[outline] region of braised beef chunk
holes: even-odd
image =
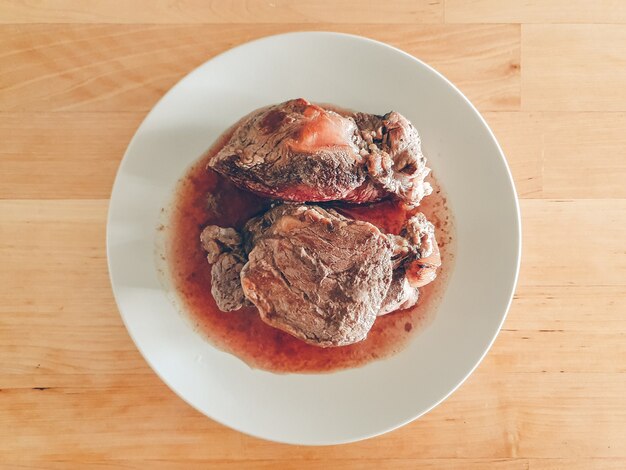
[[[412,307],[417,303],[419,296],[419,290],[410,284],[404,268],[401,267],[394,270],[392,279],[388,290],[384,300],[378,313],[378,317],[398,310],[405,309]]]
[[[419,288],[434,279],[441,262],[432,224],[420,213],[411,216],[419,202],[433,190],[425,180],[429,172],[417,131],[409,121],[396,111],[381,115],[339,112],[312,104],[302,98],[254,111],[238,125],[229,141],[209,162],[208,166],[241,187],[278,202],[263,214],[249,220],[241,231],[215,226],[206,226],[201,235],[201,243],[211,267],[213,295],[219,308],[225,311],[235,310],[252,303],[265,322],[307,342],[323,347],[348,345],[365,339],[377,316],[414,306],[419,298]],[[331,201],[374,202],[388,197],[401,201],[403,212],[392,229],[395,234],[386,234],[371,223],[342,215],[334,210],[304,203]]]
[[[367,222],[350,219],[332,210],[313,205],[280,204],[248,222],[240,234],[232,229],[210,226],[202,232],[201,240],[212,266],[213,293],[222,311],[236,309],[250,301],[256,306],[262,319],[267,323],[307,342],[324,347],[352,344],[365,338],[377,316],[415,305],[418,298],[418,288],[424,280],[436,274],[438,253],[433,227],[421,213],[407,220],[400,235],[383,234],[378,228]]]
[[[419,135],[411,123],[398,113],[392,112],[382,116],[361,113],[345,116],[310,103],[303,99],[295,99],[254,112],[241,123],[227,144],[209,163],[209,167],[231,179],[235,184],[264,196],[293,202],[311,202],[341,200],[361,203],[375,201],[388,196],[393,196],[411,205],[417,205],[421,199],[433,190],[424,180],[429,171],[422,153]]]
[[[211,291],[218,307],[223,311],[229,311],[236,310],[244,306],[250,305],[249,301],[245,296],[241,287],[240,274],[244,266],[243,261],[238,258],[231,255],[227,255],[220,257],[211,267],[212,285]]]
[[[424,214],[419,213],[407,220],[404,228],[401,233],[402,237],[407,240],[410,247],[410,254],[404,262],[407,278],[411,285],[415,287],[421,287],[431,282],[435,279],[437,270],[441,265],[441,260],[440,253],[435,236],[435,230],[434,225],[427,220]]]
[[[389,290],[378,316],[402,309],[410,308],[417,303],[419,296],[418,288],[423,286],[435,279],[437,270],[441,264],[438,247],[435,237],[434,227],[422,213],[418,213],[405,221],[404,226],[399,236],[395,235],[388,235],[392,243],[394,273]]]
[[[264,321],[303,340],[323,347],[347,345],[364,339],[373,324],[388,290],[392,277],[391,244],[387,237],[371,224],[345,218],[334,211],[314,206],[294,205],[283,205],[270,210],[266,217],[272,221],[270,226],[258,234],[253,233],[254,244],[246,265],[240,274],[244,293],[256,306]],[[253,230],[259,227],[258,221],[253,221],[249,227]]]
[[[415,127],[402,115],[393,111],[381,116],[363,113],[355,113],[353,117],[363,140],[360,144],[361,149],[366,148],[366,152],[360,150],[365,159],[369,183],[361,188],[367,196],[357,195],[355,202],[367,202],[383,198],[391,194],[409,205],[416,205],[426,196],[432,193],[431,185],[424,181],[430,171],[426,166],[426,159],[421,152],[421,140]],[[368,191],[376,190],[377,194],[369,197]]]
[[[201,245],[207,253],[207,259],[211,265],[211,272],[212,280],[211,291],[218,308],[223,311],[229,311],[236,310],[250,303],[246,298],[241,287],[240,274],[245,262],[245,258],[241,242],[241,235],[232,228],[224,228],[216,226],[208,226],[201,232]]]
[[[211,263],[215,263],[222,254],[230,254],[243,256],[241,245],[242,240],[240,234],[232,228],[225,228],[212,225],[206,227],[202,232],[200,236],[201,245],[207,253],[207,260]]]

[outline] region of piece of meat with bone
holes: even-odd
[[[309,343],[324,347],[348,345],[365,339],[377,316],[414,305],[418,298],[418,288],[428,276],[421,275],[427,271],[434,275],[436,262],[425,263],[421,260],[422,254],[432,256],[436,248],[433,227],[421,213],[411,217],[400,235],[385,234],[368,222],[353,220],[332,210],[313,205],[282,204],[273,207],[261,216],[252,219],[244,226],[241,238],[235,230],[212,226],[204,228],[202,244],[209,253],[208,260],[215,263],[212,267],[213,287],[222,300],[217,302],[219,306],[239,308],[246,298],[256,306],[263,321]],[[234,269],[215,268],[225,257],[233,260]],[[240,285],[233,285],[233,274],[240,271]],[[234,298],[226,296],[229,288],[234,294]],[[219,276],[225,276],[228,282],[223,282]]]
[[[224,175],[240,186],[263,196],[294,202],[316,202],[342,200],[360,203],[376,201],[391,196],[413,206],[432,191],[430,184],[424,181],[429,172],[417,131],[408,120],[395,111],[382,116],[359,113],[344,116],[302,99],[295,99],[253,112],[241,122],[229,141],[209,162],[208,167]]]

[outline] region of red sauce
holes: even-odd
[[[445,199],[433,177],[430,181],[436,189],[419,207],[436,226],[443,264],[435,281],[420,289],[420,299],[415,307],[379,317],[365,340],[354,345],[332,348],[320,348],[303,342],[262,322],[254,306],[224,313],[218,309],[211,294],[211,281],[210,268],[199,242],[201,229],[208,224],[239,228],[251,217],[263,211],[268,204],[266,200],[236,187],[224,178],[205,169],[207,162],[229,140],[234,126],[217,141],[211,151],[189,169],[178,185],[167,227],[168,245],[166,257],[173,284],[184,306],[201,332],[217,347],[235,355],[253,367],[281,373],[303,373],[326,372],[360,366],[372,361],[390,356],[400,351],[419,333],[432,317],[442,293],[451,264],[450,245],[452,226]],[[386,201],[368,206],[346,205],[336,206],[342,213],[377,224],[384,232],[397,233],[407,213],[396,202]]]

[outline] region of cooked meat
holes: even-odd
[[[245,296],[241,287],[240,274],[244,266],[244,262],[231,254],[226,254],[219,257],[217,261],[212,265],[211,272],[212,280],[211,291],[218,307],[223,311],[229,311],[236,310],[244,306],[250,305],[249,301]]]
[[[207,253],[207,259],[210,264],[215,263],[221,255],[226,254],[239,255],[243,256],[241,249],[241,236],[237,231],[231,228],[224,228],[217,226],[207,226],[202,232],[200,236],[201,245]]]
[[[265,322],[305,341],[322,347],[348,345],[364,339],[377,316],[415,305],[418,298],[418,287],[435,274],[438,264],[434,256],[437,251],[433,227],[421,213],[409,219],[400,235],[383,234],[373,224],[348,218],[332,210],[312,205],[283,204],[273,207],[261,216],[253,218],[245,225],[242,236],[232,229],[210,226],[202,232],[201,241],[208,253],[207,259],[212,263],[213,293],[220,308],[226,310],[238,309],[247,299],[254,304]]]
[[[409,308],[413,306],[417,303],[419,296],[419,291],[416,287],[411,285],[406,274],[405,269],[401,267],[394,270],[392,279],[387,293],[379,311],[377,316],[380,316],[400,310]]]
[[[366,202],[381,199],[388,195],[392,195],[412,206],[416,205],[426,196],[432,193],[432,188],[430,184],[424,181],[430,172],[426,165],[426,160],[421,151],[421,140],[415,127],[403,116],[396,112],[389,112],[383,116],[361,113],[354,113],[354,119],[363,140],[360,144],[361,153],[365,158],[367,170],[368,184],[363,186],[354,198],[355,202]],[[368,151],[363,151],[364,146]]]
[[[424,180],[429,172],[422,154],[419,135],[411,123],[397,112],[391,112],[383,116],[361,113],[345,116],[310,103],[303,99],[296,99],[255,111],[241,123],[227,144],[209,163],[209,167],[231,179],[235,184],[264,196],[293,202],[308,202],[342,200],[362,203],[378,200],[391,195],[411,205],[417,205],[421,199],[433,190]]]
[[[207,226],[201,233],[201,245],[207,253],[207,259],[211,266],[212,281],[211,286],[211,292],[218,307],[223,311],[229,311],[236,310],[251,303],[246,298],[241,287],[240,274],[245,262],[245,258],[241,245],[241,235],[232,228],[224,228],[216,226]]]
[[[404,228],[401,233],[402,237],[408,241],[410,255],[405,262],[406,273],[409,283],[415,287],[421,287],[431,282],[435,279],[437,270],[441,265],[441,259],[439,250],[435,236],[435,230],[433,224],[428,221],[423,213],[418,213],[407,221]]]
[[[419,296],[418,288],[423,286],[435,279],[437,269],[442,265],[436,240],[433,226],[422,213],[418,213],[405,221],[400,236],[388,235],[392,241],[394,266],[394,273],[389,290],[378,316],[412,307],[417,303]]]
[[[388,290],[392,275],[391,255],[392,251],[390,240],[371,224],[346,218],[333,211],[314,206],[294,205],[281,205],[269,211],[261,222],[253,221],[249,227],[254,243],[246,265],[240,274],[244,293],[257,307],[263,321],[303,340],[323,347],[347,345],[364,339],[373,324]],[[263,230],[263,222],[271,222],[270,226]]]

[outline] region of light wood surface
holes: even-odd
[[[0,468],[143,468],[454,469],[625,469],[626,457],[626,3],[622,0],[585,1],[403,0],[389,2],[323,1],[156,1],[0,0]],[[458,85],[485,115],[509,158],[521,200],[524,246],[519,288],[503,331],[481,366],[453,396],[421,419],[387,435],[355,444],[320,448],[280,445],[245,436],[205,418],[177,398],[153,373],[136,350],[121,321],[110,290],[104,243],[108,199],[116,168],[136,127],[162,94],[191,69],[220,52],[256,37],[292,30],[335,30],[364,35],[390,43],[431,63]]]

